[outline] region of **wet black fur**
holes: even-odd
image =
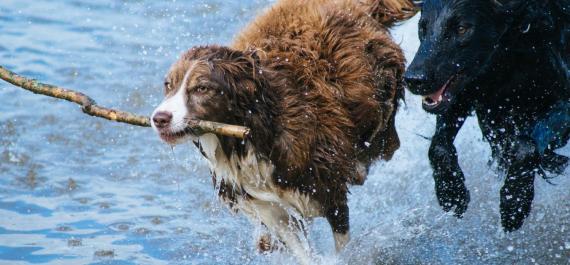
[[[544,170],[559,173],[563,172],[569,158],[554,153],[553,149],[560,147],[552,145],[547,150],[538,150],[536,142],[529,133],[539,120],[544,119],[556,104],[570,104],[570,73],[568,68],[570,49],[570,0],[426,0],[423,4],[419,30],[421,46],[406,74],[406,80],[412,93],[420,95],[427,95],[436,92],[453,76],[457,76],[449,89],[449,100],[429,112],[437,113],[437,128],[428,154],[433,168],[436,192],[439,203],[446,211],[454,210],[457,216],[462,216],[466,210],[470,199],[453,142],[466,117],[474,112],[477,116],[483,134],[492,147],[493,156],[507,175],[501,193],[501,218],[504,229],[509,232],[519,229],[530,212],[534,193],[534,175],[545,176]],[[568,140],[567,134],[563,142]]]

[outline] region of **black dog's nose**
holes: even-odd
[[[154,124],[156,127],[161,129],[165,128],[170,125],[170,123],[172,119],[172,113],[163,111],[160,111],[155,114],[152,119]]]
[[[408,87],[412,93],[418,92],[422,90],[423,86],[427,83],[427,78],[425,74],[412,71],[407,71],[404,76],[405,81]]]

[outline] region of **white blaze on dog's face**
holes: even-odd
[[[262,86],[261,81],[256,77],[255,60],[254,54],[241,52],[224,47],[214,46],[194,47],[183,54],[179,60],[172,65],[165,81],[165,99],[152,114],[152,126],[164,141],[170,144],[177,144],[189,139],[197,140],[188,124],[192,120],[201,120],[231,124],[243,124],[252,114],[250,106],[254,105],[254,95],[258,86]]]
[[[160,105],[153,112],[151,121],[151,125],[164,141],[170,144],[177,144],[183,142],[190,135],[186,133],[187,127],[188,109],[186,104],[187,100],[186,86],[188,85],[188,80],[196,63],[193,62],[184,75],[179,87],[173,89],[172,84],[167,77],[165,84],[165,91],[166,97]],[[175,66],[169,71],[172,72],[176,66]]]
[[[222,84],[211,79],[211,65],[204,61],[196,60],[188,60],[183,58],[172,66],[165,80],[165,99],[154,111],[151,117],[151,124],[162,140],[172,145],[179,144],[189,140],[196,140],[196,135],[194,135],[188,125],[189,120],[205,120],[223,122],[222,118],[228,109],[227,99],[221,89]]]

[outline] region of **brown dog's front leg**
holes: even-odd
[[[336,252],[341,251],[348,243],[350,239],[349,230],[349,209],[347,203],[343,204],[343,205],[331,208],[326,211],[326,217],[332,229],[335,242]]]

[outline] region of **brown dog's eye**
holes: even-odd
[[[201,87],[197,87],[196,90],[197,92],[202,93],[206,93],[208,90],[208,88],[204,86],[199,86]]]
[[[463,35],[467,32],[467,28],[464,26],[460,25],[459,27],[458,25],[457,32],[459,35]]]
[[[165,89],[167,92],[170,91],[171,87],[171,85],[169,81],[165,81],[164,84]]]

